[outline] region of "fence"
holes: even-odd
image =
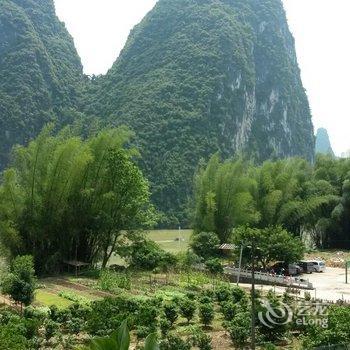
[[[307,280],[302,280],[298,278],[286,276],[275,275],[267,273],[261,272],[255,272],[255,280],[258,282],[262,282],[270,284],[285,286],[293,288],[308,289],[313,289],[313,285]],[[251,271],[237,268],[226,267],[224,270],[225,274],[232,275],[238,277],[238,274],[242,278],[251,279]]]
[[[328,345],[314,348],[314,350],[350,350],[350,344],[343,344],[339,345]]]

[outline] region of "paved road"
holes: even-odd
[[[349,284],[345,284],[345,269],[337,268],[332,268],[328,267],[324,273],[314,273],[310,275],[307,275],[307,277],[313,285],[316,290],[316,294],[317,298],[329,300],[336,301],[340,299],[344,299],[350,302],[350,284]],[[349,283],[350,283],[350,274],[349,276]],[[312,293],[315,294],[315,292]]]
[[[310,293],[313,298],[316,296],[317,298],[326,300],[331,301],[336,301],[340,299],[343,299],[350,302],[350,273],[349,276],[349,284],[345,284],[345,269],[337,268],[332,268],[328,267],[324,273],[315,273],[304,275],[303,278],[307,279],[313,283],[315,290],[306,291]],[[285,287],[275,287],[275,292],[283,294],[286,289]],[[274,287],[268,286],[261,286],[257,285],[257,289],[258,289],[267,291]],[[250,284],[239,284],[246,289],[250,289]],[[300,291],[300,296],[304,296],[305,291]]]

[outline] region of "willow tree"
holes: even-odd
[[[34,256],[36,267],[39,273],[58,269],[63,260],[76,258],[88,262],[95,262],[102,257],[105,265],[114,249],[121,231],[138,228],[147,222],[151,216],[152,208],[149,203],[149,195],[148,184],[132,160],[137,151],[127,146],[132,135],[129,130],[122,128],[103,131],[87,140],[74,136],[68,128],[56,136],[52,135],[53,126],[47,126],[39,136],[26,147],[17,147],[13,152],[13,165],[4,172],[3,182],[0,188],[0,239],[11,256],[30,254]]]

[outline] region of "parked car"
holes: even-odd
[[[270,271],[275,273],[279,275],[291,276],[300,275],[303,271],[303,270],[299,265],[294,263],[290,264],[288,264],[284,262],[277,262],[271,267]]]
[[[301,261],[297,264],[302,268],[303,272],[303,273],[310,274],[315,271],[314,264],[312,261]]]
[[[314,267],[314,271],[317,272],[325,272],[326,268],[325,262],[323,261],[312,261]]]

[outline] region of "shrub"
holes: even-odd
[[[154,242],[149,240],[143,239],[138,239],[133,242],[123,253],[121,253],[124,257],[128,259],[130,267],[138,270],[142,270],[151,271],[157,268],[165,269],[176,266],[177,260],[175,256],[171,254],[166,252],[162,249]]]
[[[165,337],[167,336],[169,332],[172,327],[172,325],[169,321],[168,319],[161,319],[160,322],[160,327],[162,336]]]
[[[27,340],[24,335],[20,332],[18,332],[18,329],[12,324],[8,324],[6,325],[2,325],[0,328],[0,341],[1,347],[2,349],[21,350],[26,350],[29,348],[29,344]]]
[[[248,339],[250,335],[250,314],[248,313],[238,313],[234,318],[227,326],[230,337],[233,343],[236,347],[241,348],[244,346]]]
[[[196,306],[195,302],[187,298],[185,298],[180,301],[180,312],[183,317],[187,319],[188,325],[190,322],[193,318],[196,310]]]
[[[199,312],[201,321],[205,326],[209,326],[212,322],[214,318],[215,314],[214,310],[214,306],[212,303],[208,303],[206,304],[201,304],[199,308]]]
[[[83,296],[76,294],[78,293],[67,291],[60,291],[57,295],[67,300],[69,300],[82,305],[89,305],[91,301],[87,298]]]
[[[81,332],[83,328],[82,320],[80,318],[72,317],[65,323],[67,329],[69,333],[73,334],[77,334]]]
[[[160,350],[191,350],[191,346],[188,342],[184,341],[181,337],[174,335],[168,335],[168,337],[160,342],[159,347]]]
[[[139,326],[146,326],[147,328],[147,334],[155,332],[158,324],[158,319],[160,308],[155,300],[149,300],[145,301],[139,302],[137,315],[135,320],[135,324]]]
[[[33,259],[32,256],[18,256],[13,260],[11,268],[11,272],[4,277],[2,283],[2,292],[11,296],[11,298],[22,305],[23,304],[26,306],[30,305],[34,298],[34,293],[36,285],[36,282]]]
[[[232,321],[236,315],[239,311],[239,305],[231,301],[224,301],[226,302],[222,302],[220,306],[221,306],[220,310],[223,315],[225,320],[228,321]]]
[[[91,311],[91,307],[86,305],[82,305],[78,303],[74,303],[68,307],[68,309],[66,312],[68,317],[81,319],[82,321],[86,321]]]
[[[103,291],[107,291],[112,293],[116,293],[120,290],[118,289],[123,289],[130,290],[131,286],[131,280],[129,275],[115,272],[108,270],[102,270],[99,279],[99,286]]]
[[[117,331],[112,333],[110,337],[103,338],[99,338],[98,341],[93,340],[90,345],[87,349],[95,350],[98,349],[129,349],[130,343],[130,337],[128,328],[127,321],[123,321]],[[144,350],[154,350],[159,349],[156,340],[156,334],[151,334],[146,338],[145,343]]]
[[[177,305],[173,300],[172,302],[165,304],[163,307],[164,314],[167,320],[170,324],[172,326],[176,321],[178,317],[178,309]]]
[[[132,315],[136,313],[138,309],[138,302],[134,299],[120,296],[115,298],[106,298],[102,300],[94,301],[91,305],[91,312],[88,317],[87,322],[87,330],[90,334],[95,335],[106,335],[117,329],[121,324],[124,320],[128,320],[129,324],[133,324],[133,319]]]
[[[221,263],[220,259],[216,258],[208,260],[205,264],[207,269],[211,274],[222,274],[224,271],[223,267]]]
[[[41,321],[38,319],[25,319],[23,320],[26,331],[25,330],[25,335],[26,339],[31,339],[35,337],[39,334],[39,328],[41,324]]]
[[[55,322],[51,320],[47,320],[45,323],[45,337],[46,341],[48,341],[54,336],[58,329],[58,324]]]
[[[209,259],[218,255],[218,249],[217,247],[220,243],[220,241],[216,234],[212,232],[202,232],[198,234],[194,234],[192,238],[191,246],[195,254],[196,254],[204,259]]]
[[[135,298],[123,296],[121,296],[114,298],[105,298],[105,299],[93,302],[91,306],[91,312],[89,312],[87,320],[87,332],[93,335],[107,335],[119,327],[124,320],[128,320],[128,325],[132,328],[143,326],[147,326],[149,330],[153,332],[157,328],[158,318],[161,308],[161,301],[157,299],[141,300]]]
[[[232,288],[231,286],[231,293],[234,301],[236,302],[240,302],[246,295],[245,291],[241,288],[237,286],[233,286]]]
[[[212,340],[210,336],[203,332],[203,330],[198,327],[194,327],[191,331],[191,343],[192,345],[200,350],[212,350]]]
[[[209,296],[203,295],[199,297],[199,303],[202,304],[208,304],[213,302],[213,301]]]
[[[233,299],[231,299],[232,295],[232,290],[230,286],[226,284],[223,284],[219,286],[215,289],[217,300],[219,303],[229,301]]]
[[[200,294],[199,299],[201,303],[201,300],[211,300],[209,301],[214,302],[216,298],[216,295],[214,290],[210,289],[204,289]]]

